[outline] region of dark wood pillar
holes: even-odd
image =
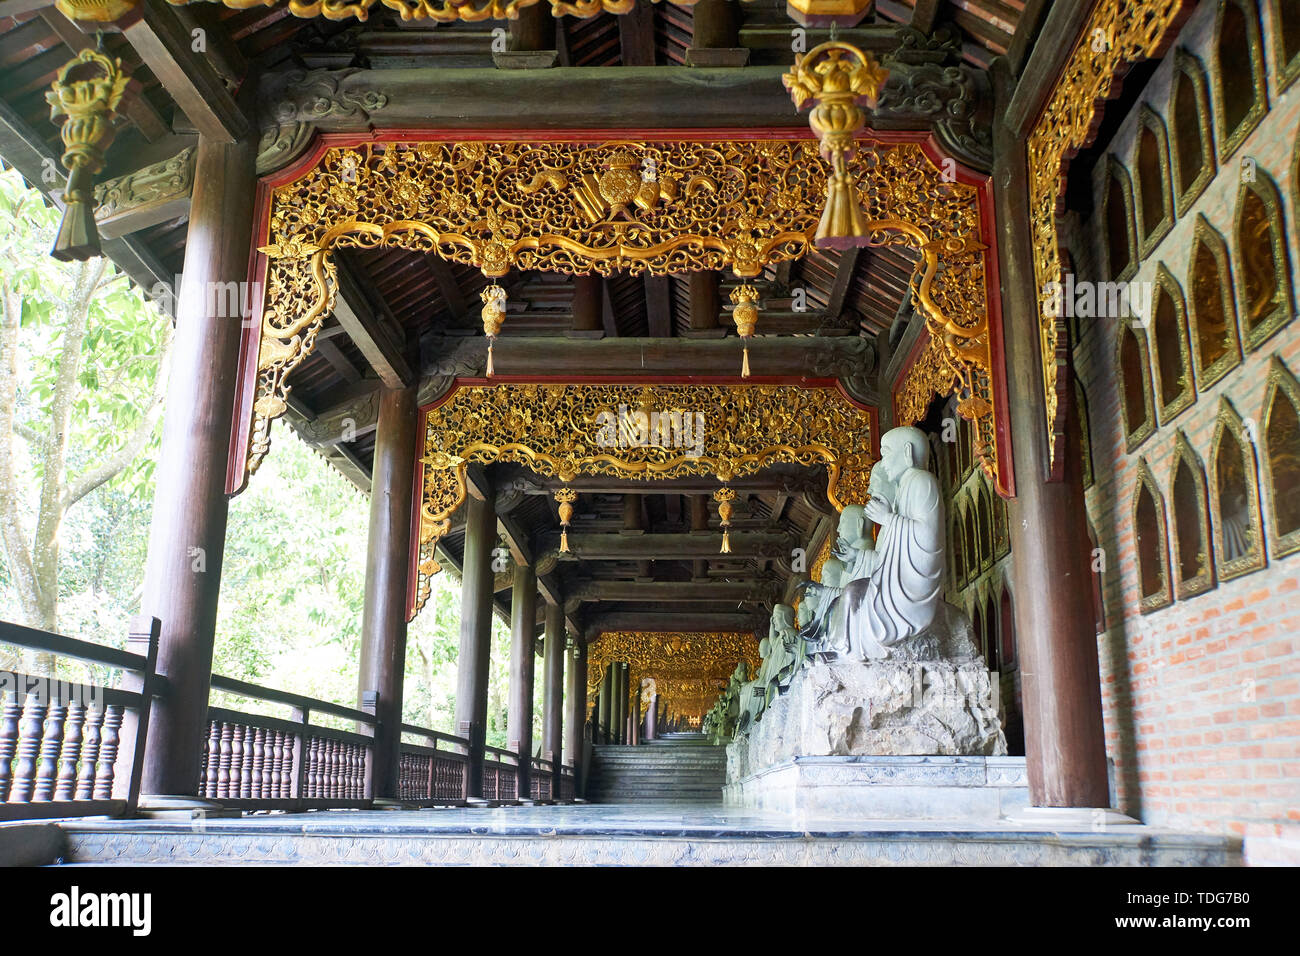
[[[482,778],[487,710],[487,690],[490,659],[490,639],[493,587],[492,554],[496,541],[496,516],[492,501],[475,497],[472,488],[463,506],[466,510],[465,548],[462,575],[462,606],[458,668],[456,711],[457,735],[469,738],[468,796],[483,797]]]
[[[542,737],[543,756],[554,761],[556,787],[558,787],[558,769],[562,760],[563,738],[563,709],[565,646],[566,637],[562,606],[547,603],[545,610]]]
[[[573,277],[573,315],[572,334],[576,337],[598,338],[603,336],[602,311],[603,278],[597,275],[578,275]]]
[[[657,735],[658,705],[658,695],[656,694],[651,696],[647,706],[645,719],[643,729],[643,735],[646,740],[654,740]]]
[[[200,137],[187,234],[183,285],[180,291],[162,442],[159,458],[142,612],[161,621],[157,668],[168,680],[169,692],[152,707],[141,787],[145,794],[197,796],[206,723],[228,506],[225,490],[242,329],[241,316],[212,315],[224,297],[208,294],[214,283],[247,282],[255,187],[255,140],[222,144]]]
[[[626,728],[628,701],[628,666],[624,663],[618,663],[615,676],[616,683],[615,687],[614,704],[618,718],[614,721],[617,744],[627,744]]]
[[[712,271],[693,272],[689,274],[690,311],[689,316],[689,329],[682,335],[693,338],[704,338],[725,337],[726,329],[719,324],[719,318],[721,306],[719,285],[721,277],[720,272]]]
[[[533,746],[533,699],[535,668],[535,629],[537,582],[535,570],[529,564],[515,567],[512,594],[511,617],[511,653],[509,677],[507,732],[508,748],[519,756],[518,795],[520,799],[530,799]]]
[[[378,416],[371,498],[358,698],[364,707],[368,693],[374,692],[377,719],[373,763],[374,797],[397,798],[397,770],[401,733],[403,688],[407,634],[406,604],[411,538],[411,522],[418,407],[415,387],[381,390]]]
[[[611,730],[612,701],[614,696],[614,680],[615,664],[607,665],[602,681],[598,699],[598,717],[597,742],[604,744],[612,743]]]
[[[1087,530],[1077,415],[1071,406],[1060,453],[1064,455],[1063,479],[1050,481],[1038,327],[1040,310],[1030,244],[1029,181],[1024,141],[999,122],[995,129],[995,209],[998,232],[1007,383],[1012,443],[1014,448],[1016,497],[1009,502],[1009,521],[1016,593],[1015,620],[1023,695],[1027,764],[1031,800],[1035,806],[1100,808],[1109,806],[1105,749],[1091,580],[1091,545]]]

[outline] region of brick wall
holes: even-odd
[[[1300,553],[1278,558],[1266,547],[1267,566],[1151,613],[1141,614],[1132,509],[1139,459],[1145,458],[1164,497],[1167,524],[1171,521],[1171,488],[1175,435],[1183,430],[1209,476],[1210,451],[1221,397],[1227,397],[1241,417],[1262,422],[1269,362],[1274,354],[1295,374],[1300,374],[1300,322],[1293,320],[1208,390],[1197,385],[1196,403],[1159,427],[1131,453],[1126,452],[1115,364],[1117,319],[1081,319],[1075,354],[1076,372],[1086,392],[1095,480],[1087,495],[1089,514],[1106,562],[1103,577],[1106,630],[1098,637],[1107,743],[1120,807],[1151,825],[1244,836],[1250,863],[1300,862]],[[1195,204],[1140,264],[1136,280],[1153,280],[1157,264],[1163,261],[1188,296],[1193,220],[1199,212],[1227,239],[1235,271],[1241,262],[1233,227],[1242,158],[1248,156],[1270,175],[1282,193],[1294,292],[1300,295],[1300,224],[1296,220],[1298,189],[1291,170],[1300,122],[1300,80],[1282,90],[1271,37],[1277,4],[1266,0],[1263,9],[1270,112],[1228,160]],[[1171,126],[1168,104],[1174,57],[1167,56],[1106,149],[1136,177],[1132,159],[1140,103],[1145,102]],[[1214,43],[1216,3],[1202,4],[1183,30],[1178,44],[1198,57],[1207,71],[1211,99],[1216,95]],[[1083,221],[1067,241],[1078,278],[1097,279],[1105,226],[1096,213]],[[1260,459],[1256,477],[1265,528],[1274,519]],[[1104,160],[1095,166],[1094,209],[1102,209]]]

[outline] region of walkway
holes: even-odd
[[[69,841],[65,862],[189,865],[253,864],[484,865],[1230,865],[1239,862],[1240,841],[1221,837],[1179,834],[1141,826],[1115,827],[1098,832],[1060,832],[1007,825],[955,830],[936,824],[799,818],[776,812],[736,808],[652,804],[631,806],[581,805],[399,811],[326,811],[193,821],[79,821],[63,824]]]

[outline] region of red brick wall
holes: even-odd
[[[1146,458],[1165,501],[1166,522],[1171,522],[1170,499],[1175,435],[1182,428],[1209,476],[1210,451],[1220,398],[1226,395],[1241,417],[1262,421],[1270,356],[1277,355],[1293,373],[1300,375],[1300,321],[1292,321],[1210,389],[1198,389],[1196,404],[1157,428],[1132,454],[1126,452],[1114,362],[1117,322],[1113,319],[1083,319],[1075,352],[1076,370],[1087,396],[1095,481],[1087,496],[1090,516],[1106,561],[1103,579],[1107,630],[1098,637],[1107,743],[1120,807],[1152,825],[1245,836],[1248,862],[1300,862],[1300,553],[1279,558],[1267,549],[1267,566],[1149,614],[1140,614],[1132,508],[1139,458]],[[1266,42],[1271,113],[1227,162],[1195,205],[1142,263],[1136,278],[1149,281],[1162,260],[1188,295],[1188,274],[1194,216],[1201,212],[1229,242],[1235,271],[1240,261],[1233,228],[1241,159],[1249,155],[1273,178],[1284,197],[1294,293],[1300,296],[1300,227],[1295,218],[1297,189],[1290,170],[1300,123],[1300,81],[1281,91],[1271,42]],[[1178,43],[1201,59],[1214,87],[1213,27],[1217,3],[1204,3],[1184,29]],[[1074,234],[1070,249],[1081,278],[1094,278],[1105,227],[1098,215]],[[1168,104],[1172,57],[1168,57],[1151,79],[1142,98],[1169,123]],[[1107,147],[1131,174],[1136,107]],[[1264,527],[1272,525],[1272,506],[1260,459],[1256,475]],[[1101,208],[1102,182],[1094,177],[1095,208]],[[1276,4],[1263,2],[1267,30]]]

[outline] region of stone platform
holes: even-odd
[[[1030,805],[1024,757],[874,756],[814,756],[793,758],[730,782],[723,790],[726,805],[792,813],[800,812],[871,819],[878,821],[921,820],[969,824],[994,824]]]
[[[878,822],[720,807],[581,805],[408,811],[330,811],[210,820],[200,828],[179,821],[67,821],[62,824],[68,842],[62,859],[71,864],[192,865],[598,865],[667,866],[671,865],[846,866],[943,865],[1211,866],[1240,864],[1239,839],[1173,833],[1142,826],[1077,831],[1001,824],[961,827],[927,821]]]

